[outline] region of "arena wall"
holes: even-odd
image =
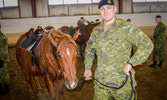
[[[48,0],[35,0],[35,2],[36,8],[35,6],[36,17],[46,17],[51,16],[49,17],[58,16],[64,16],[89,15],[99,15],[99,12],[97,8],[98,4],[97,3],[91,4],[81,4],[63,5],[48,5]],[[136,2],[138,3],[134,3],[130,0],[123,0],[123,14],[138,13],[148,13],[163,12],[167,12],[167,2],[156,2],[142,3]],[[31,0],[19,0],[19,6],[17,7],[13,7],[1,8],[0,10],[1,14],[0,18],[3,19],[20,18],[31,18],[32,16],[32,5]],[[115,0],[115,4],[117,7],[117,13],[119,13],[119,4],[118,0]]]
[[[32,13],[31,0],[20,0],[20,14],[21,16],[19,17],[23,18],[32,17]]]

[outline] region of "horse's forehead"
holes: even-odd
[[[58,49],[59,53],[60,52],[64,50],[68,52],[66,53],[69,53],[73,51],[77,51],[75,50],[69,50],[72,49],[76,49],[76,45],[71,41],[65,41],[59,45],[60,47]],[[66,45],[66,46],[65,47],[65,45]]]

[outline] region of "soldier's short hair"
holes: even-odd
[[[84,19],[84,17],[82,17],[79,19]]]
[[[161,18],[161,16],[159,15],[157,15],[156,18]]]
[[[131,22],[131,19],[127,19],[127,22]]]

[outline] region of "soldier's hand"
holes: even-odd
[[[126,65],[123,70],[124,73],[129,76],[131,74],[128,72],[132,70],[132,66],[130,64],[126,64]]]
[[[91,80],[92,78],[92,74],[91,70],[85,70],[84,74],[85,80]]]

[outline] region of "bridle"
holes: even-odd
[[[59,61],[59,60],[61,57],[61,55],[58,55],[58,51],[57,51],[60,43],[57,43],[56,48],[56,62],[57,60],[59,70],[61,75],[63,79],[65,78],[61,67]],[[63,44],[71,44],[73,42],[70,41],[68,41]]]

